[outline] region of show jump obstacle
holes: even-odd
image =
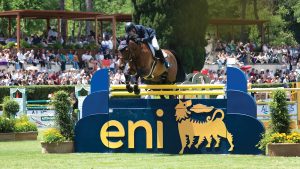
[[[232,67],[228,67],[227,72],[226,99],[187,99],[183,100],[171,99],[150,99],[120,98],[110,98],[108,70],[101,70],[95,73],[92,80],[91,87],[91,94],[84,100],[83,105],[82,119],[77,123],[75,131],[75,152],[103,152],[150,153],[187,154],[260,154],[261,152],[255,147],[265,130],[261,122],[256,119],[257,108],[255,100],[247,93],[247,82],[244,73],[239,69]]]

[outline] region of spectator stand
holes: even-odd
[[[99,35],[98,26],[98,20],[101,24],[100,35],[102,35],[103,31],[103,27],[102,21],[112,21],[112,30],[113,34],[114,48],[116,47],[116,26],[117,22],[122,22],[131,21],[132,19],[131,14],[114,14],[110,15],[102,13],[94,12],[86,12],[72,11],[50,10],[14,10],[10,11],[4,11],[0,12],[0,17],[8,19],[8,37],[12,37],[12,19],[15,18],[16,20],[16,37],[17,49],[20,49],[21,31],[21,19],[46,19],[46,25],[45,30],[50,31],[50,19],[57,19],[57,33],[58,39],[63,38],[66,42],[68,33],[66,28],[66,35],[62,35],[61,24],[62,19],[66,20],[67,26],[68,28],[68,20],[79,21],[85,20],[86,21],[95,21],[94,27],[95,33],[95,41],[98,42]]]

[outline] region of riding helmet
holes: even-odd
[[[135,29],[135,24],[131,22],[127,22],[125,26],[125,30],[127,34],[129,32],[133,29]]]

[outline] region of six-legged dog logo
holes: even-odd
[[[200,104],[192,105],[192,101],[190,100],[185,102],[179,101],[175,108],[176,110],[175,117],[176,115],[176,121],[178,122],[178,126],[181,143],[182,146],[179,154],[183,154],[185,147],[191,148],[193,144],[195,135],[199,137],[197,144],[194,145],[197,149],[206,138],[207,143],[206,148],[211,148],[212,137],[216,141],[215,148],[220,147],[220,137],[226,138],[230,145],[229,151],[233,151],[234,147],[233,141],[233,137],[231,133],[229,133],[224,122],[223,123],[224,116],[224,112],[220,109],[214,109],[214,107],[208,107],[204,105]],[[204,115],[206,119],[203,121],[195,119],[190,116],[195,115]],[[207,114],[212,113],[212,117]],[[189,144],[187,144],[189,140]]]

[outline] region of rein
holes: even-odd
[[[144,78],[148,80],[149,79],[153,79],[154,78],[153,73],[155,69],[157,64],[157,60],[154,59],[154,60],[151,67],[150,73],[146,76]]]

